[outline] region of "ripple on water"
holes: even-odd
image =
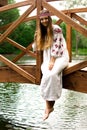
[[[40,95],[40,90],[39,86],[35,85],[27,84],[14,84],[10,83],[12,84],[0,84],[0,115],[3,115],[3,118],[9,121],[7,122],[10,123],[11,123],[14,130],[23,130],[31,128],[31,130],[87,130],[87,95],[85,94],[75,92],[63,89],[62,95],[60,99],[56,101],[54,112],[51,113],[49,118],[45,121],[42,120],[42,118],[44,110],[44,105],[45,105],[44,101]]]

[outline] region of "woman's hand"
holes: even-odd
[[[52,71],[52,69],[54,65],[54,63],[52,62],[50,62],[48,67],[50,71],[51,69]]]
[[[48,70],[52,70],[53,67],[55,62],[56,58],[52,56],[50,60],[48,68],[50,69]]]

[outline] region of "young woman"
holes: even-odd
[[[54,105],[56,100],[61,96],[62,86],[62,70],[68,65],[69,59],[68,53],[65,40],[63,36],[61,28],[57,25],[53,25],[52,22],[52,20],[50,14],[48,10],[42,10],[40,13],[40,17],[39,15],[40,21],[39,28],[35,34],[35,39],[36,45],[34,43],[33,47],[34,51],[36,46],[37,49],[38,50],[42,50],[43,52],[43,62],[41,66],[42,76],[40,87],[41,87],[41,94],[44,99],[46,103],[46,106],[44,115],[43,120],[46,120],[49,116],[49,115],[54,109]]]

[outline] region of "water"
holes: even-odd
[[[40,89],[38,85],[28,84],[8,83],[0,83],[0,130],[87,130],[87,94],[81,93],[63,89],[62,94],[60,99],[56,101],[54,112],[51,113],[49,118],[45,121],[42,120],[43,114],[44,113],[45,103],[40,94]],[[18,64],[36,64],[35,61],[36,60],[29,60],[29,57],[25,57],[27,56],[24,57],[18,61]],[[81,60],[81,56],[80,59],[77,57],[76,56],[76,61],[80,62],[79,61]],[[12,57],[8,55],[5,57],[7,57],[11,58]],[[73,62],[75,62],[75,59],[74,60]]]
[[[7,83],[0,83],[0,130],[87,130],[87,94],[81,93],[63,89],[61,97],[56,103],[54,109],[55,107],[54,112],[52,112],[47,120],[45,121],[42,120],[43,115],[44,111],[45,103],[40,94],[40,89],[38,85],[26,84]]]

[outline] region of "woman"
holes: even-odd
[[[42,10],[40,13],[40,17],[39,15],[40,21],[39,28],[35,34],[35,38],[36,46],[34,43],[33,48],[35,51],[35,47],[38,49],[36,50],[43,50],[43,62],[41,66],[42,76],[40,87],[41,87],[41,94],[44,99],[46,102],[46,106],[44,115],[43,120],[46,120],[49,116],[49,115],[54,109],[54,105],[56,100],[61,96],[62,86],[62,70],[66,67],[67,67],[69,60],[68,51],[67,51],[65,39],[64,39],[61,28],[57,25],[53,25],[52,22],[52,20],[49,11],[45,10]]]

